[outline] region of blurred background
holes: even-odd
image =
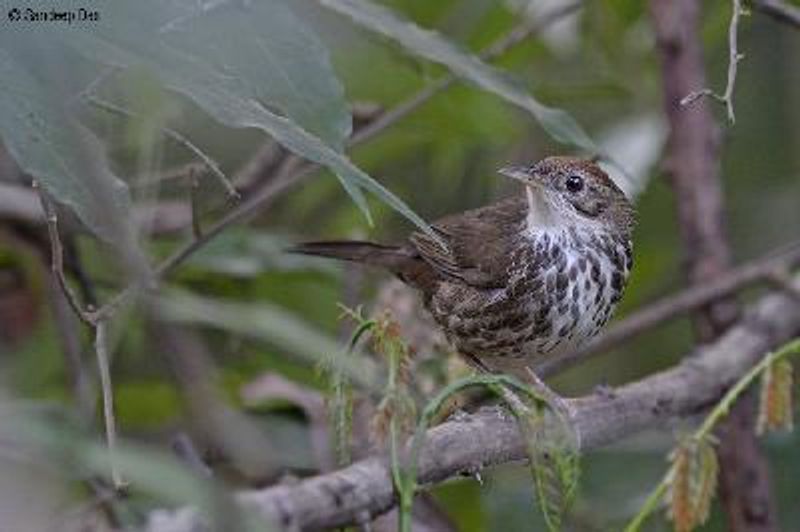
[[[330,374],[302,346],[308,330],[344,351],[355,323],[342,316],[342,305],[375,313],[388,305],[399,315],[411,300],[380,273],[283,253],[284,247],[300,239],[359,238],[390,242],[404,238],[415,227],[381,201],[368,197],[372,227],[332,173],[323,169],[258,210],[247,223],[232,225],[179,266],[160,290],[191,292],[175,312],[185,325],[166,324],[149,305],[128,306],[116,314],[108,329],[117,429],[121,440],[190,464],[238,488],[261,486],[331,468],[334,462],[324,407]],[[578,2],[567,10],[560,0],[394,0],[381,3],[478,54],[521,24],[545,25],[491,62],[514,75],[539,101],[568,110],[626,171],[610,168],[613,176],[636,201],[635,270],[616,318],[683,286],[682,259],[672,194],[661,173],[666,130],[663,116],[660,71],[646,6],[637,1]],[[286,171],[303,166],[258,130],[223,126],[193,102],[167,90],[145,67],[117,72],[102,90],[136,114],[127,117],[94,109],[83,119],[105,144],[112,168],[129,185],[135,205],[143,211],[138,239],[143,253],[155,264],[192,236],[192,209],[201,232],[234,205],[208,171],[186,178],[197,158],[161,133],[166,126],[180,132],[214,159],[245,196],[260,183],[239,181],[257,156]],[[534,161],[552,154],[579,153],[552,140],[531,117],[494,95],[458,80],[396,122],[348,151],[352,161],[427,220],[481,205],[515,192],[515,185],[495,173],[504,164]],[[797,238],[800,218],[800,32],[754,12],[739,27],[739,48],[744,54],[735,91],[736,125],[726,123],[724,106],[713,107],[720,129],[727,218],[736,263],[758,257]],[[77,433],[102,444],[102,408],[91,336],[71,312],[50,274],[48,239],[44,225],[9,208],[0,211],[0,385],[7,402],[36,413],[58,441]],[[417,57],[308,0],[294,0],[289,7],[325,44],[354,115],[354,131],[448,75],[447,70]],[[579,495],[567,524],[571,530],[616,530],[634,513],[666,469],[665,455],[688,424],[678,422],[583,456]],[[96,519],[136,525],[149,510],[170,500],[133,490],[126,499],[112,499],[100,474],[68,454],[47,457],[48,466],[0,457],[0,515],[18,514],[21,530],[37,530],[33,509],[21,510],[32,497],[56,511],[90,512],[81,505],[94,504],[102,510]],[[541,529],[526,467],[507,465],[485,473],[482,484],[468,477],[436,487],[431,493],[441,519],[461,531]],[[623,384],[675,364],[693,345],[688,319],[677,319],[558,376],[550,384],[565,395],[587,394],[597,386]],[[85,303],[106,301],[125,286],[126,260],[65,212],[61,226],[69,282]],[[800,530],[796,479],[800,477],[800,443],[796,434],[765,439],[783,530]],[[417,402],[463,371],[436,338],[406,338],[416,355],[412,385]],[[727,69],[730,2],[703,2],[703,40],[710,86],[723,89]],[[0,155],[0,183],[7,205],[15,192],[29,192],[27,178],[6,151]],[[360,455],[367,442],[358,405],[376,403],[356,391],[355,431],[362,430]],[[723,520],[716,509],[704,530],[723,530]],[[367,353],[377,373],[385,371],[385,359]],[[660,516],[650,521],[651,530],[670,529]],[[0,437],[13,437],[7,423]],[[180,486],[164,469],[158,474]]]

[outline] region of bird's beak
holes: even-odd
[[[535,172],[531,171],[530,167],[526,167],[513,165],[504,167],[498,170],[500,174],[522,182],[527,185],[537,186],[541,184],[541,177]]]

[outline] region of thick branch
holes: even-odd
[[[747,313],[741,321],[713,343],[685,358],[683,363],[672,369],[622,387],[612,392],[569,400],[577,413],[573,421],[580,435],[583,449],[587,450],[611,443],[643,429],[661,426],[669,418],[696,414],[715,402],[733,382],[759,360],[765,353],[786,342],[800,331],[800,302],[791,296],[780,294],[765,297]],[[383,457],[372,457],[335,472],[311,478],[292,485],[282,485],[239,495],[240,502],[284,530],[308,530],[339,526],[366,520],[393,507],[395,498],[388,462]],[[419,474],[422,484],[432,485],[466,472],[476,472],[482,468],[525,458],[524,445],[514,420],[494,409],[484,409],[475,414],[444,423],[428,431],[426,442],[420,455]],[[151,514],[146,532],[206,532],[210,529],[204,525],[195,509],[184,508],[176,510],[162,510]],[[793,284],[800,288],[800,277]]]

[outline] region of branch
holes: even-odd
[[[110,462],[110,472],[114,488],[118,490],[124,487],[125,483],[119,473],[115,459],[116,443],[116,424],[113,406],[113,390],[112,386],[107,343],[107,318],[101,317],[91,308],[84,308],[67,281],[63,266],[63,248],[58,229],[58,220],[55,209],[45,191],[39,188],[38,184],[34,181],[34,187],[38,192],[42,210],[45,214],[50,244],[50,251],[51,271],[70,307],[83,323],[92,329],[94,336],[94,345],[101,384],[105,430]]]
[[[709,88],[693,91],[683,98],[680,102],[681,106],[686,106],[690,105],[702,97],[710,97],[722,103],[726,106],[729,120],[731,124],[735,124],[735,116],[733,102],[733,95],[739,62],[745,57],[738,52],[738,29],[740,17],[745,13],[740,0],[732,0],[732,11],[731,20],[729,26],[729,62],[726,87],[725,92],[721,95]]]
[[[706,86],[706,78],[700,34],[700,11],[702,3],[696,0],[651,0],[651,14],[662,63],[665,110],[670,125],[669,166],[670,185],[674,191],[679,225],[686,255],[686,263],[689,282],[694,285],[708,283],[724,273],[730,265],[730,247],[724,224],[722,182],[720,177],[718,131],[707,105],[700,101],[691,109],[682,109],[680,105],[681,96],[696,87]],[[768,465],[755,437],[752,396],[745,396],[738,401],[727,420],[719,429],[720,493],[729,529],[733,532],[776,530],[776,514],[770,489]],[[697,342],[704,343],[712,341],[725,331],[736,318],[738,306],[733,298],[727,297],[714,300],[696,312],[693,317]],[[733,0],[733,12],[729,29],[730,61],[726,91],[722,98],[728,106],[729,118],[733,119],[732,96],[737,64],[740,59],[737,48],[737,33],[742,0]]]
[[[76,315],[86,324],[93,327],[96,325],[92,317],[92,309],[84,309],[77,296],[67,281],[64,269],[63,247],[58,228],[58,218],[54,207],[44,190],[40,189],[39,185],[34,181],[33,188],[38,192],[41,208],[45,216],[50,244],[50,254],[51,272],[57,281],[68,303]]]
[[[752,307],[742,320],[714,342],[690,356],[676,367],[612,391],[569,400],[575,411],[574,426],[579,433],[584,451],[612,443],[644,429],[664,426],[667,419],[695,415],[716,402],[734,382],[771,350],[785,343],[800,331],[800,302],[782,293],[765,297]],[[384,458],[376,456],[359,461],[341,470],[307,479],[293,485],[283,485],[238,494],[239,502],[283,530],[314,530],[362,522],[394,507],[395,499],[389,462]],[[525,445],[514,419],[495,409],[483,409],[477,413],[446,422],[428,431],[425,444],[420,454],[418,471],[420,483],[430,486],[467,472],[475,473],[486,467],[526,459]],[[176,510],[159,510],[150,514],[146,532],[209,532],[195,508],[181,508]],[[800,289],[800,278],[795,278],[793,284]]]
[[[800,8],[789,4],[781,0],[753,0],[752,4],[754,8],[772,17],[777,20],[790,25],[796,28],[800,29]]]

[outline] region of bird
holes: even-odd
[[[473,366],[485,372],[502,373],[528,379],[537,362],[577,348],[597,334],[609,320],[624,291],[633,263],[632,235],[635,222],[635,209],[622,191],[595,161],[571,156],[551,156],[529,165],[510,165],[497,172],[522,183],[521,192],[486,206],[445,217],[429,225],[436,236],[418,230],[396,245],[348,240],[307,242],[290,247],[291,252],[349,261],[386,269],[419,292],[426,307],[453,347]]]

